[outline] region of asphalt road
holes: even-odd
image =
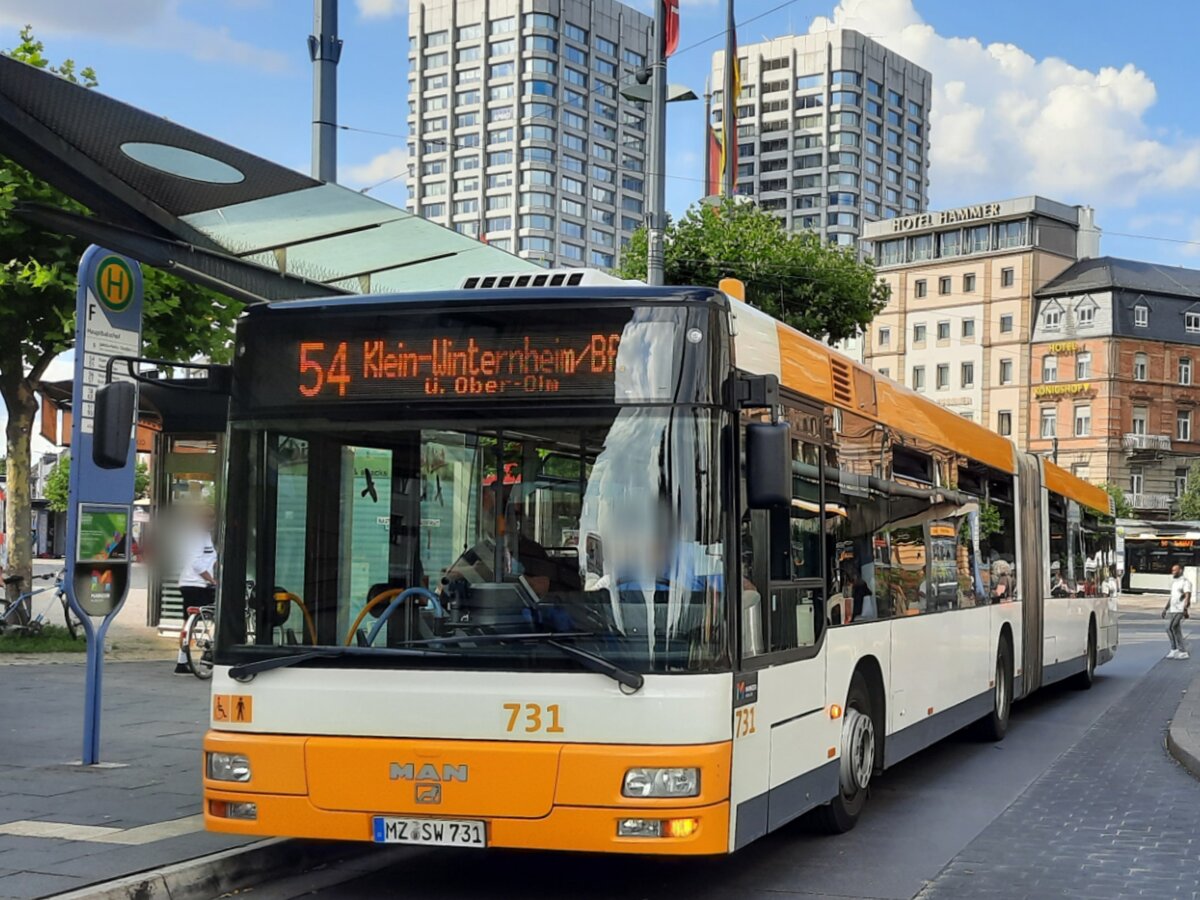
[[[998,744],[981,744],[957,735],[899,765],[877,780],[864,818],[852,833],[834,838],[816,835],[802,820],[729,857],[703,860],[670,860],[509,851],[438,851],[398,847],[382,849],[361,860],[256,886],[255,900],[289,900],[296,897],[365,898],[589,898],[849,898],[1098,896],[1193,897],[1190,878],[1200,878],[1195,848],[1159,841],[1155,830],[1165,817],[1195,838],[1200,822],[1179,822],[1179,816],[1200,818],[1200,786],[1164,755],[1160,731],[1199,662],[1162,661],[1167,646],[1160,619],[1150,611],[1122,615],[1121,646],[1114,661],[1102,667],[1090,692],[1054,686],[1017,705],[1006,740]],[[1088,884],[1079,873],[1108,877],[1110,870],[1126,880]],[[1200,625],[1195,625],[1196,649],[1200,651]]]

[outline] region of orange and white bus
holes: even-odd
[[[1107,494],[716,289],[587,285],[583,272],[542,274],[469,279],[461,292],[278,303],[248,309],[238,326],[233,374],[211,729],[205,739],[205,823],[219,832],[435,845],[671,854],[726,854],[810,811],[834,831],[851,828],[864,810],[869,783],[896,762],[968,724],[992,741],[1004,737],[1013,700],[1067,676],[1086,687],[1116,647],[1115,612],[1093,587],[1112,557]]]

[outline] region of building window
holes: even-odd
[[[1076,315],[1078,326],[1082,328],[1089,328],[1094,324],[1095,306],[1092,302],[1085,302],[1076,307]]]
[[[1185,314],[1185,328],[1187,332],[1192,333],[1200,332],[1200,312],[1189,312]]]
[[[879,374],[884,377],[890,377],[890,368],[886,367],[881,367],[877,370]]]
[[[961,254],[962,250],[961,236],[961,232],[957,231],[944,233],[940,235],[940,255],[943,257],[955,257]],[[972,288],[973,290],[973,282],[974,276],[972,273]],[[964,291],[966,289],[964,280]]]
[[[1001,268],[1001,287],[1010,287],[1014,285],[1015,278],[1014,271],[1012,267]]]
[[[1011,314],[1001,315],[999,322],[999,329],[1000,333],[1005,334],[1012,333],[1014,319]]]
[[[976,281],[976,275],[973,273],[968,273],[963,276],[963,292],[968,293],[975,291]]]
[[[960,379],[962,388],[970,388],[974,386],[974,362],[965,362],[961,364]]]
[[[886,347],[890,346],[890,337],[891,329],[887,327],[883,327],[878,330],[878,345],[881,347]]]
[[[1074,437],[1085,437],[1090,435],[1091,419],[1091,412],[1090,405],[1078,405],[1074,407]]]
[[[1012,415],[1011,411],[1003,410],[998,412],[997,417],[997,430],[1000,435],[1005,436],[1010,436],[1012,432]]]
[[[947,295],[951,293],[952,287],[952,278],[949,276],[944,276],[939,279],[939,295]]]
[[[1134,323],[1135,327],[1148,327],[1149,315],[1149,307],[1144,305],[1139,305],[1134,308]]]
[[[1042,407],[1040,418],[1040,438],[1054,438],[1057,434],[1057,407]]]
[[[1043,311],[1043,326],[1046,331],[1058,331],[1061,327],[1061,319],[1062,317],[1061,310],[1057,308],[1049,308]]]
[[[912,388],[916,391],[925,391],[925,370],[924,366],[914,366],[912,370]]]
[[[1052,383],[1057,382],[1057,357],[1053,355],[1047,355],[1043,357],[1042,366],[1042,383]]]
[[[913,329],[913,340],[914,344],[924,344],[926,340],[926,324],[914,324]]]
[[[1144,353],[1137,353],[1134,358],[1133,377],[1135,381],[1143,382],[1148,380],[1148,356]]]
[[[937,341],[948,341],[950,337],[950,321],[939,321],[937,324]]]
[[[937,390],[947,390],[950,386],[950,381],[949,364],[938,364],[936,368],[936,386]]]
[[[1180,385],[1192,385],[1192,361],[1190,357],[1180,357],[1178,364],[1178,380]]]
[[[1075,374],[1075,380],[1082,381],[1091,378],[1091,353],[1087,351],[1081,351],[1076,355]]]
[[[1147,434],[1148,408],[1143,406],[1135,406],[1132,411],[1131,432],[1136,435],[1143,435]]]
[[[1176,416],[1176,439],[1183,442],[1190,442],[1191,438],[1191,426],[1192,414],[1190,410],[1178,410]]]
[[[1131,468],[1130,477],[1130,493],[1138,495],[1142,494],[1144,483],[1144,474],[1141,466],[1135,466]]]
[[[1175,491],[1174,495],[1177,499],[1183,495],[1186,490],[1188,470],[1185,468],[1176,468],[1174,477]]]
[[[1013,361],[1010,359],[1001,359],[999,367],[999,384],[1004,385],[1011,384],[1013,379]]]
[[[963,339],[970,340],[974,338],[975,334],[975,320],[972,318],[965,318],[961,324],[961,335]]]
[[[914,296],[917,298],[924,298],[927,294],[927,283],[925,279],[919,279],[914,282]]]

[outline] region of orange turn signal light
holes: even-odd
[[[697,818],[682,818],[678,819],[671,819],[663,821],[663,836],[673,838],[686,838],[691,836],[698,830],[699,822]]]
[[[841,706],[837,704],[831,704],[829,711],[830,718],[835,720],[841,717],[843,713],[843,710]]]

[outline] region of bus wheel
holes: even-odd
[[[1086,657],[1085,669],[1075,676],[1073,684],[1077,689],[1086,690],[1091,688],[1095,680],[1095,672],[1097,664],[1097,637],[1094,619],[1089,626],[1089,632]]]
[[[824,830],[833,834],[846,832],[854,827],[866,803],[869,785],[876,763],[876,738],[869,691],[862,673],[856,672],[851,681],[843,715],[839,770],[839,792],[831,801],[818,809],[819,820]]]
[[[993,742],[1002,740],[1007,732],[1011,710],[1013,683],[1012,653],[1010,644],[1006,636],[1002,636],[999,643],[996,662],[993,690],[993,711],[976,723],[976,734],[981,740]]]

